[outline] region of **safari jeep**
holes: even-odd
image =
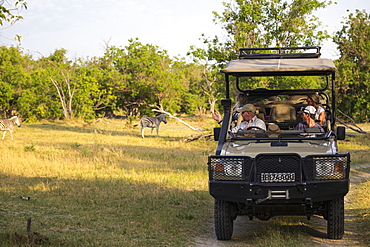
[[[221,100],[224,115],[221,127],[214,128],[215,139],[218,143],[215,155],[210,155],[208,159],[209,181],[209,190],[214,199],[214,212],[215,232],[218,240],[230,240],[233,233],[233,222],[238,216],[243,215],[261,220],[268,220],[272,217],[282,215],[303,215],[309,219],[314,215],[322,216],[327,222],[327,236],[331,239],[342,239],[344,232],[344,197],[349,189],[350,153],[340,154],[336,141],[345,139],[345,128],[335,124],[335,66],[331,60],[320,58],[320,47],[287,47],[285,48],[246,48],[240,49],[239,59],[231,61],[220,71],[225,74],[225,86],[226,98]],[[232,133],[231,128],[235,126],[232,110],[233,104],[229,93],[242,92],[247,95],[249,103],[257,107],[256,115],[266,123],[267,129],[251,128]],[[321,106],[325,109],[326,119],[323,132],[316,128],[308,128],[304,131],[294,130],[295,126],[302,121],[299,113],[307,104],[307,94],[319,94]],[[268,84],[271,88],[261,87]]]

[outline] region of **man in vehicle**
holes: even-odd
[[[316,110],[313,106],[307,106],[302,112],[302,118],[304,122],[300,122],[295,128],[295,130],[305,130],[308,128],[317,128],[321,131],[319,132],[324,132],[324,130],[319,124],[315,122],[315,118]]]
[[[238,125],[231,130],[234,134],[235,133],[240,130],[244,130],[253,129],[253,127],[256,129],[266,130],[266,126],[263,120],[259,119],[256,115],[256,107],[252,104],[247,104],[242,107],[238,108],[237,111],[241,113],[242,118],[243,116],[243,121]]]
[[[318,94],[314,93],[307,95],[307,102],[308,106],[313,106],[315,109],[316,110],[315,115],[315,120],[319,122],[317,123],[321,126],[324,126],[326,123],[325,109],[324,108],[320,106],[320,98]]]

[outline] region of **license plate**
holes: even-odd
[[[294,182],[295,180],[295,173],[261,173],[261,182]]]

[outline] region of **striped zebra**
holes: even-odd
[[[4,140],[6,133],[6,131],[9,131],[11,136],[11,139],[14,140],[13,138],[13,134],[12,134],[14,127],[14,125],[18,125],[16,126],[20,127],[20,121],[18,117],[19,116],[14,116],[8,119],[1,119],[0,122],[0,131],[4,131],[3,133],[2,140]]]
[[[159,127],[161,122],[167,123],[166,118],[166,114],[160,114],[155,117],[149,117],[145,116],[140,119],[141,130],[142,138],[144,138],[144,131],[146,127],[151,128],[151,135],[152,133],[154,128],[156,128],[157,136],[158,134]]]

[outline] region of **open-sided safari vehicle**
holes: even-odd
[[[222,100],[224,116],[221,127],[214,129],[215,139],[218,143],[215,155],[210,155],[208,161],[210,194],[215,198],[214,211],[215,230],[218,240],[230,240],[233,233],[233,221],[240,215],[245,215],[252,219],[269,220],[272,216],[285,215],[305,215],[308,219],[313,215],[321,215],[327,222],[327,233],[329,239],[342,239],[344,232],[344,197],[349,190],[350,153],[340,154],[338,150],[337,141],[345,139],[345,128],[335,125],[335,66],[331,60],[320,58],[320,47],[294,47],[292,48],[282,48],[240,49],[239,60],[230,61],[221,72],[225,74],[226,98]],[[231,129],[235,124],[232,115],[232,102],[229,94],[231,85],[248,96],[248,102],[257,107],[256,115],[265,122],[267,126],[276,125],[280,128],[269,128],[265,131],[260,129],[243,130],[232,134]],[[326,121],[323,125],[324,133],[315,128],[309,128],[305,130],[294,130],[295,126],[302,121],[299,111],[307,105],[307,95],[314,93],[319,95],[326,114]],[[262,87],[269,84],[270,88]]]

